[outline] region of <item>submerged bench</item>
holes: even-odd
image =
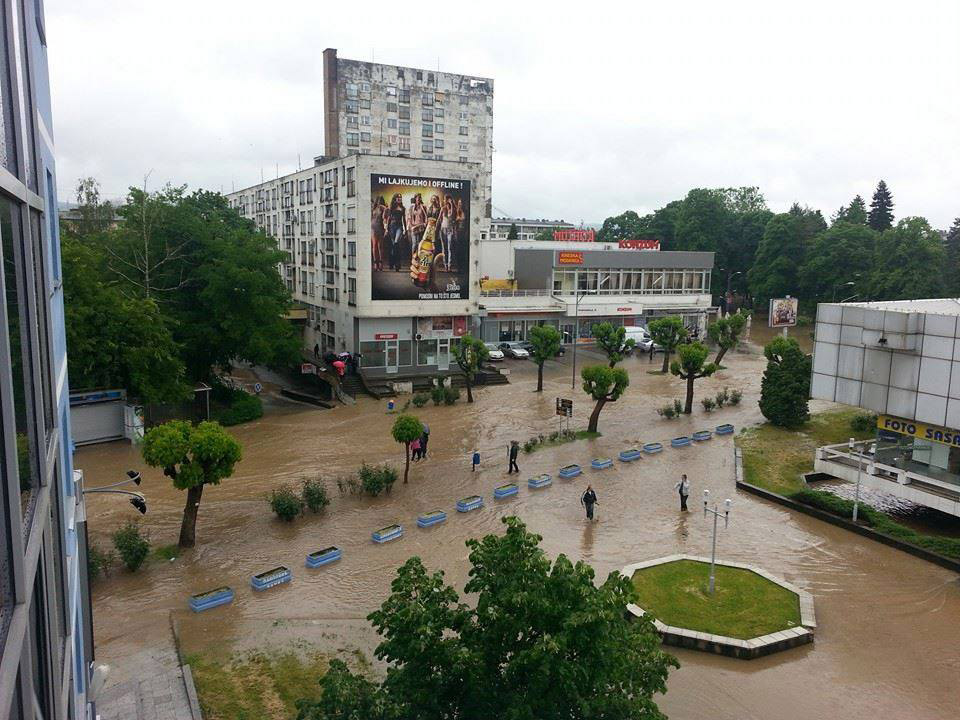
[[[594,469],[604,469],[612,467],[613,463],[612,459],[608,458],[596,458],[591,461],[591,467]]]
[[[578,476],[583,472],[580,466],[576,464],[572,464],[562,467],[559,471],[559,477],[567,479]]]
[[[306,556],[306,566],[310,568],[317,568],[330,563],[334,562],[342,557],[342,552],[340,548],[336,546],[331,546],[311,553]]]
[[[372,533],[372,537],[373,541],[379,544],[385,543],[403,536],[403,529],[401,525],[394,524],[382,528]]]
[[[483,497],[476,495],[472,496],[469,496],[458,501],[456,505],[458,512],[468,512],[483,507]]]
[[[279,566],[272,569],[252,576],[250,583],[254,590],[260,591],[265,590],[290,581],[292,578],[292,573],[289,568],[283,566]]]
[[[503,499],[517,494],[519,489],[517,484],[513,483],[508,483],[494,489],[493,494],[495,499]]]
[[[619,452],[619,459],[624,462],[632,462],[642,457],[642,451],[637,448],[630,448],[630,449]]]
[[[732,434],[734,431],[734,426],[731,424],[720,424],[715,429],[715,434],[720,435]]]
[[[442,523],[448,518],[445,512],[440,510],[435,510],[418,516],[417,525],[422,528],[430,527],[430,526]]]
[[[234,592],[230,587],[224,586],[208,591],[190,596],[189,605],[194,612],[199,612],[230,603],[234,598]]]
[[[648,454],[653,454],[661,452],[663,449],[663,444],[658,442],[654,442],[650,443],[643,444],[643,451]]]
[[[552,484],[552,477],[548,474],[541,474],[541,475],[534,477],[528,479],[528,488],[537,489],[547,487]]]
[[[706,430],[694,432],[692,436],[693,440],[698,442],[710,440],[713,434],[712,431]]]
[[[682,436],[671,439],[671,447],[682,447],[689,446],[693,440],[688,436]]]

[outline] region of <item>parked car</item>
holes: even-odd
[[[518,341],[513,341],[511,342],[503,342],[498,345],[499,349],[503,351],[506,356],[517,359],[527,359],[530,357],[530,353],[524,348],[522,343]]]
[[[641,326],[625,327],[626,333],[626,339],[633,339],[635,342],[635,351],[644,353],[648,353],[654,345],[653,341],[647,329]]]
[[[519,344],[528,352],[531,357],[533,354],[533,343],[529,341],[524,341]],[[557,356],[564,356],[565,352],[565,348],[561,345],[558,351]]]
[[[496,344],[492,343],[483,343],[488,351],[488,355],[487,359],[490,361],[504,361],[504,353],[498,348]]]

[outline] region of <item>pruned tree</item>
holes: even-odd
[[[482,340],[467,334],[462,336],[454,351],[454,357],[465,379],[468,403],[473,403],[472,388],[473,381],[477,371],[490,354]]]
[[[396,442],[404,445],[405,451],[404,485],[408,483],[408,477],[410,461],[410,444],[415,440],[421,437],[424,429],[421,422],[417,417],[407,414],[401,414],[396,419],[391,431],[392,436]]]
[[[618,400],[629,385],[629,376],[623,368],[611,368],[600,365],[584,367],[580,373],[583,381],[582,388],[596,403],[589,420],[588,431],[597,432],[599,416],[606,403]]]
[[[680,316],[668,316],[650,321],[648,328],[653,342],[661,347],[664,353],[662,372],[666,373],[669,369],[670,356],[682,342],[688,338],[688,332]]]
[[[596,343],[607,356],[609,367],[613,367],[625,357],[635,346],[635,339],[626,339],[626,329],[622,326],[615,326],[608,322],[601,322],[592,326],[592,333]]]
[[[670,368],[670,373],[687,382],[684,413],[689,415],[692,411],[694,394],[694,384],[695,380],[712,375],[716,370],[718,366],[714,363],[705,364],[709,351],[706,346],[698,342],[680,345],[677,350],[678,359],[672,362]]]
[[[187,490],[187,499],[183,514],[179,539],[179,548],[192,548],[195,544],[196,524],[199,506],[205,485],[216,485],[233,474],[235,465],[243,457],[240,443],[217,423],[209,421],[193,426],[189,422],[176,420],[154,427],[145,434],[142,449],[143,458],[149,466],[163,468],[164,475],[170,478],[177,489]]]
[[[532,327],[529,332],[529,339],[532,345],[531,355],[538,368],[538,377],[537,392],[543,392],[543,367],[546,361],[557,356],[561,347],[562,336],[558,329],[550,325]]]
[[[709,339],[718,345],[718,352],[713,362],[718,366],[727,351],[736,347],[739,341],[740,336],[746,325],[746,316],[739,311],[736,313],[716,320],[708,326],[707,331]]]

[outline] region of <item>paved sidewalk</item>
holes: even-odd
[[[151,655],[149,659],[141,657],[135,661],[136,669],[126,667],[124,674],[135,676],[131,679],[124,680],[104,690],[96,702],[100,720],[200,720],[192,715],[181,671],[174,650],[170,648]]]

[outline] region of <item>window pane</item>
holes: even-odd
[[[385,343],[381,341],[368,342],[360,342],[361,367],[385,367]]]
[[[16,154],[15,131],[13,119],[13,95],[10,70],[6,50],[0,54],[0,103],[2,103],[2,113],[0,113],[0,123],[2,131],[0,135],[0,163],[9,171],[15,175],[17,171],[16,167],[17,161]],[[2,37],[6,38],[6,12],[2,12],[0,19],[0,30]]]
[[[31,235],[34,265],[33,269],[36,310],[36,333],[39,343],[39,356],[41,367],[41,387],[45,429],[49,433],[53,427],[52,374],[50,362],[50,354],[48,338],[49,312],[47,285],[47,276],[44,260],[46,254],[43,243],[41,214],[37,211],[30,209]]]

